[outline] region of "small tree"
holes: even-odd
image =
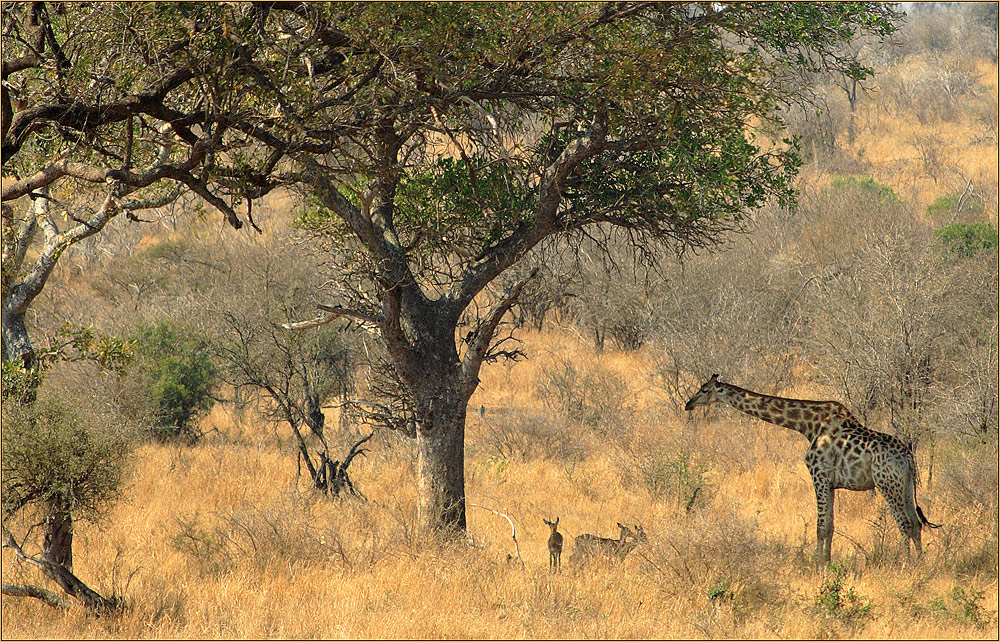
[[[218,374],[212,360],[208,342],[191,329],[164,321],[154,326],[142,326],[135,337],[137,365],[156,410],[156,421],[152,429],[153,435],[159,439],[183,438],[194,441],[199,436],[193,423],[203,413],[209,410],[214,402],[213,392],[217,384]]]
[[[288,424],[296,438],[298,463],[304,463],[315,490],[335,496],[344,490],[359,495],[347,472],[352,459],[366,451],[360,447],[373,435],[354,440],[343,459],[334,459],[323,406],[338,398],[345,401],[353,388],[353,340],[347,323],[326,326],[313,333],[290,332],[281,326],[304,314],[303,282],[309,278],[295,254],[296,248],[284,247],[270,251],[264,249],[244,256],[238,268],[220,266],[227,276],[220,288],[240,295],[223,298],[227,305],[208,313],[208,322],[214,333],[212,349],[219,363],[221,378],[233,388],[236,397],[252,403],[267,419]],[[240,300],[251,290],[258,295]]]
[[[124,429],[97,414],[58,398],[43,398],[34,404],[3,403],[2,458],[2,505],[4,546],[14,549],[19,558],[38,567],[68,593],[79,598],[90,608],[103,610],[113,606],[113,602],[91,590],[72,574],[74,520],[83,519],[98,520],[119,496],[128,466],[132,440]],[[32,557],[25,552],[26,541],[20,541],[13,535],[18,525],[35,521],[40,518],[42,525],[41,557]],[[47,592],[30,587],[5,586],[3,592],[14,595],[32,595],[57,604]]]

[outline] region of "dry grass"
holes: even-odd
[[[508,511],[516,523],[525,569],[508,557],[514,550],[507,522],[488,512],[470,507],[471,546],[425,539],[415,530],[413,460],[402,441],[386,436],[351,470],[370,500],[325,501],[295,488],[295,463],[286,435],[232,424],[219,411],[207,420],[223,433],[196,447],[143,445],[128,493],[105,524],[79,526],[76,571],[103,590],[123,593],[129,606],[120,619],[93,619],[76,610],[62,614],[34,601],[2,599],[4,637],[368,638],[517,637],[552,638],[769,637],[846,637],[983,638],[995,636],[997,619],[996,512],[963,508],[943,482],[920,493],[930,517],[947,525],[925,536],[927,553],[922,563],[903,565],[894,548],[899,540],[880,499],[845,491],[839,495],[834,553],[841,570],[816,572],[811,564],[815,522],[812,490],[801,456],[806,446],[796,434],[720,411],[703,421],[661,406],[649,381],[650,361],[644,354],[596,354],[564,332],[545,332],[526,336],[530,361],[487,369],[475,402],[487,405],[486,422],[503,408],[543,409],[535,390],[556,356],[583,367],[606,368],[627,376],[636,404],[634,420],[618,439],[583,439],[585,456],[573,463],[543,457],[499,459],[480,447],[486,424],[474,414],[469,423],[468,491],[470,501]],[[596,563],[554,576],[548,573],[544,517],[558,515],[567,543],[565,561],[581,531],[613,536],[616,522],[642,523],[651,539],[619,565]],[[689,510],[670,484],[652,486],[640,471],[653,458],[683,451],[693,460],[685,473],[704,485],[704,496]],[[4,553],[4,580],[31,573],[18,568]],[[937,475],[944,480],[949,463],[942,460]]]

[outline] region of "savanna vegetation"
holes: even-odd
[[[378,5],[246,5],[5,3],[3,118],[3,637],[687,637],[988,638],[996,635],[998,602],[997,9],[991,3],[888,5],[870,3],[729,5]],[[742,387],[787,397],[840,400],[871,428],[899,436],[916,448],[920,505],[942,528],[924,533],[924,558],[907,561],[895,523],[877,494],[839,491],[831,566],[815,567],[815,501],[799,435],[722,408],[684,413],[684,401],[713,372]],[[570,563],[577,534],[618,537],[618,522],[645,536],[627,555]],[[550,519],[565,537],[562,572],[549,570]]]

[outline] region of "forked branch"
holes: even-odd
[[[512,530],[512,539],[514,543],[516,556],[522,567],[522,571],[525,570],[525,566],[520,554],[516,533],[516,528],[513,521],[506,512],[501,512],[482,505],[467,502],[465,506],[472,507],[478,507],[506,519],[510,525]]]

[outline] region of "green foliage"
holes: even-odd
[[[844,584],[846,573],[845,569],[832,564],[829,568],[830,573],[824,580],[820,588],[815,604],[829,615],[845,621],[856,623],[870,616],[873,606],[866,596],[859,595],[850,587],[845,589]]]
[[[927,215],[933,220],[939,220],[940,218],[956,216],[966,216],[972,218],[982,218],[984,214],[984,206],[982,202],[974,199],[965,199],[963,202],[960,194],[953,194],[938,197],[927,208]]]
[[[830,187],[836,192],[851,192],[862,195],[887,204],[900,204],[900,200],[892,188],[876,181],[871,176],[858,176],[848,175],[834,178]]]
[[[120,377],[124,376],[133,355],[133,346],[128,342],[113,336],[100,334],[89,328],[66,322],[50,340],[52,348],[36,356],[36,362],[29,368],[25,368],[22,360],[4,361],[0,366],[2,377],[2,397],[5,402],[28,404],[33,403],[45,376],[45,371],[58,361],[91,361],[103,369],[115,373]]]
[[[934,233],[934,237],[950,252],[957,256],[966,257],[972,256],[982,251],[995,250],[1000,242],[997,227],[992,223],[957,223],[937,229]]]
[[[111,424],[96,414],[62,399],[41,398],[31,406],[9,403],[3,404],[2,457],[2,501],[4,522],[27,506],[67,510],[75,517],[96,518],[118,497],[127,469],[129,453],[132,441],[129,434],[119,426]]]
[[[208,342],[196,334],[192,329],[167,322],[162,322],[155,326],[141,326],[134,339],[140,370],[149,382],[151,395],[157,408],[153,433],[157,438],[166,439],[181,437],[191,439],[195,434],[193,425],[198,416],[210,409],[213,403],[213,391],[217,384],[218,375],[211,358]]]
[[[512,166],[489,162],[489,158],[456,159],[449,157],[442,157],[424,171],[408,173],[400,182],[396,195],[397,219],[402,229],[427,231],[437,243],[448,246],[452,234],[470,235],[481,248],[499,240],[504,231],[526,220],[534,205],[533,193],[521,185]]]
[[[952,599],[959,608],[964,619],[970,623],[982,628],[989,625],[989,619],[980,603],[985,597],[985,593],[971,588],[968,593],[962,587],[954,586],[951,595]]]
[[[128,366],[132,361],[134,350],[132,343],[114,336],[99,334],[89,328],[66,322],[57,333],[57,338],[63,342],[54,353],[49,355],[50,359],[60,358],[66,361],[92,361],[104,369],[115,373],[120,377],[124,376]]]
[[[5,360],[0,363],[0,377],[2,377],[2,397],[4,405],[11,404],[32,404],[35,400],[37,392],[44,378],[42,364],[38,361],[29,368],[25,368],[23,360],[17,359],[12,361]]]

